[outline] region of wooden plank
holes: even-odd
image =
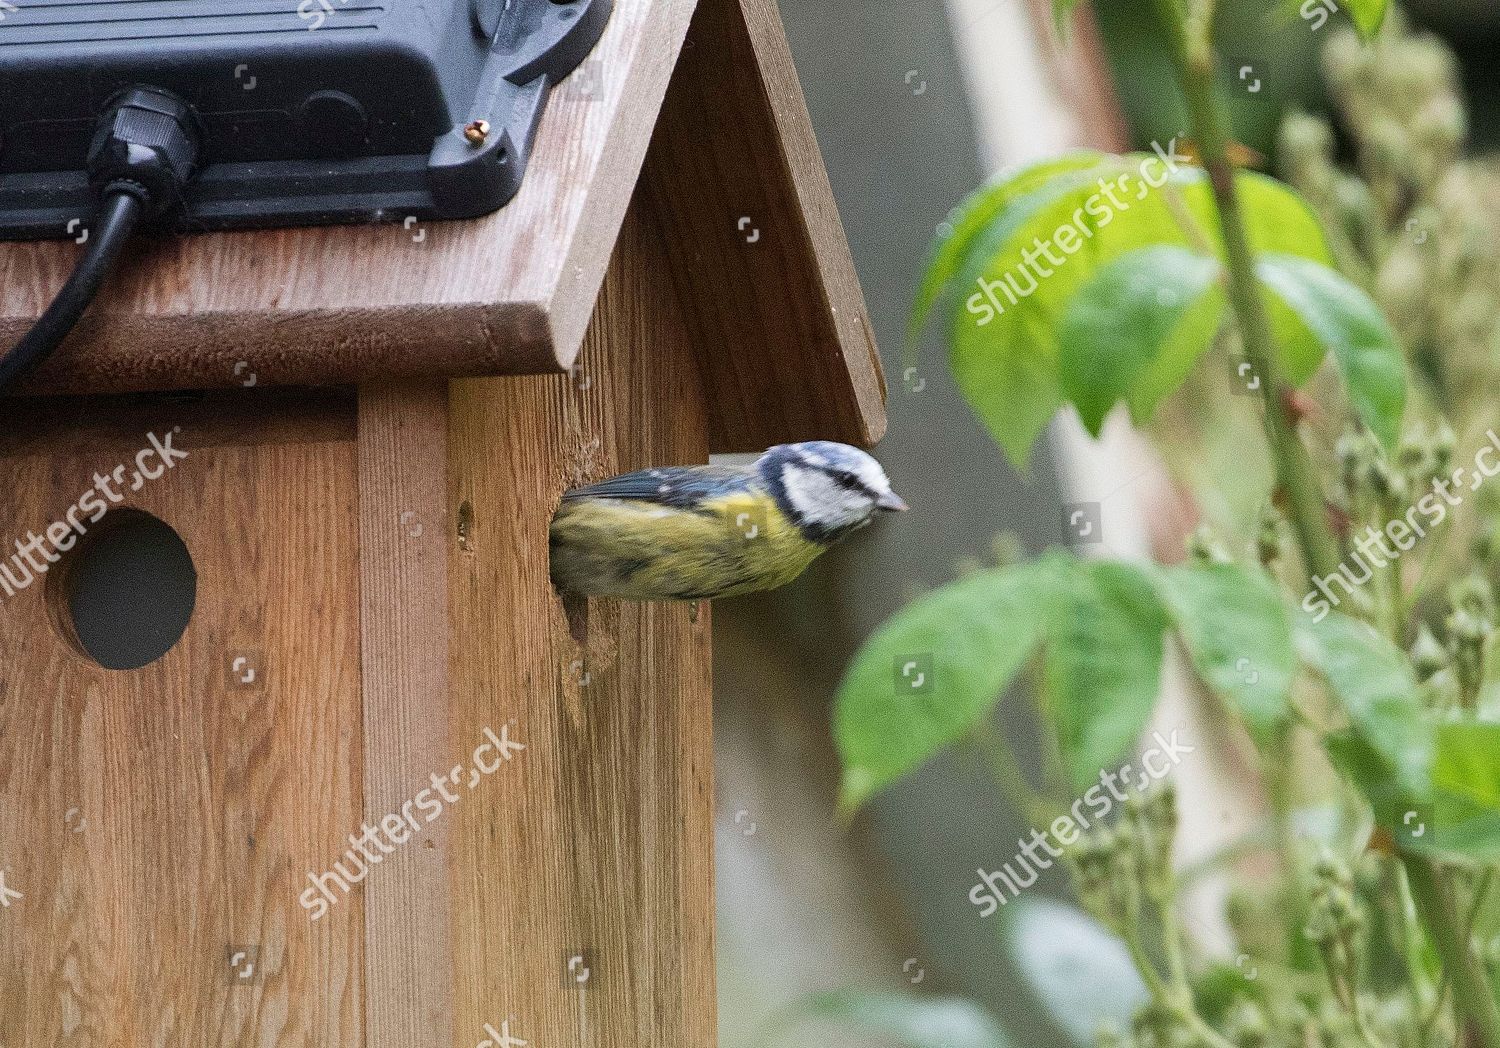
[[[447,512],[447,385],[437,384],[364,387],[359,395],[360,609],[362,648],[365,825],[380,826],[388,817],[403,818],[403,809],[429,787],[431,774],[449,769],[447,560],[452,532]],[[453,1045],[448,821],[438,819],[382,861],[379,871],[364,883],[366,1048],[449,1048]]]
[[[782,441],[821,437],[870,446],[885,432],[885,383],[864,299],[774,0],[700,0],[649,154],[645,178],[666,233],[671,270],[686,303],[711,404],[711,441],[716,451],[754,451]]]
[[[310,870],[323,870],[347,848],[346,835],[361,817],[359,667],[358,600],[355,447],[351,440],[196,446],[181,438],[211,427],[212,405],[163,404],[147,428],[161,436],[180,425],[173,447],[189,454],[170,473],[130,493],[125,504],[156,515],[178,531],[195,561],[198,577],[196,609],[184,636],[161,660],[138,671],[107,671],[76,651],[52,622],[55,572],[0,601],[0,870],[23,897],[0,909],[0,1043],[9,1048],[164,1045],[360,1047],[364,920],[359,895],[347,897],[321,922],[311,923],[296,902]],[[63,519],[81,492],[149,444],[145,428],[129,434],[108,423],[61,448],[36,448],[0,459],[0,512],[9,540]]]
[[[433,223],[408,231],[402,224],[203,234],[138,246],[76,333],[29,387],[44,392],[106,392],[239,386],[246,371],[256,372],[260,385],[341,383],[383,378],[537,372],[564,369],[574,361],[692,9],[694,0],[619,0],[594,55],[554,92],[540,128],[530,169],[517,198],[495,215],[469,222]],[[14,344],[66,279],[79,249],[66,243],[0,244],[0,345]]]
[[[355,394],[350,388],[268,390],[253,394],[229,392],[130,395],[117,397],[68,397],[18,398],[4,402],[6,423],[0,430],[0,457],[19,458],[45,454],[72,455],[92,453],[102,441],[133,443],[165,417],[182,420],[181,444],[197,449],[264,444],[351,442],[355,440]]]
[[[551,1048],[637,1048],[668,1045],[712,1048],[715,1038],[712,745],[708,608],[594,602],[571,622],[587,633],[580,644],[547,576],[547,524],[565,487],[649,464],[703,462],[708,454],[708,422],[682,311],[665,273],[665,236],[638,196],[627,219],[586,342],[579,376],[463,381],[452,386],[450,501],[467,519],[465,544],[451,559],[453,730],[460,750],[507,724],[527,749],[456,809],[453,846],[455,1045],[471,1046],[495,1031]]]

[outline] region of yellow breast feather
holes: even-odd
[[[825,547],[807,540],[764,491],[748,489],[710,497],[691,509],[670,507],[644,500],[597,498],[564,503],[552,525],[552,575],[561,587],[576,592],[638,600],[686,600],[733,595],[782,586],[798,576]]]

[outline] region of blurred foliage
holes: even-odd
[[[1219,48],[1224,59],[1223,80],[1238,139],[1261,154],[1271,155],[1282,115],[1291,108],[1318,109],[1325,97],[1317,66],[1317,40],[1286,0],[1238,0],[1222,4],[1218,17]],[[1190,120],[1179,97],[1160,88],[1174,77],[1170,56],[1161,44],[1165,31],[1150,3],[1108,2],[1092,5],[1111,65],[1120,104],[1137,145],[1184,134]],[[1238,73],[1248,65],[1252,71],[1241,81]],[[1259,81],[1258,91],[1248,90]]]
[[[1244,446],[1258,430],[1264,481],[1236,501],[1211,489],[1247,486],[1236,471],[1211,479],[1207,502],[1227,515],[1229,541],[1200,533],[1176,568],[1090,560],[1063,553],[977,571],[916,601],[872,637],[849,667],[834,716],[847,813],[958,742],[986,754],[1000,792],[1057,840],[1087,915],[1016,898],[1004,930],[1057,1024],[1079,1044],[1189,1048],[1500,1048],[1500,947],[1491,895],[1500,856],[1500,720],[1495,719],[1495,506],[1476,496],[1460,524],[1454,509],[1500,467],[1500,436],[1475,437],[1500,376],[1493,216],[1476,208],[1484,173],[1460,157],[1465,123],[1448,54],[1374,0],[1345,3],[1360,31],[1328,30],[1327,79],[1355,147],[1353,167],[1339,167],[1329,126],[1298,115],[1282,131],[1287,184],[1236,169],[1214,62],[1215,3],[1154,0],[1191,118],[1197,164],[1175,165],[1169,147],[1129,157],[1082,153],[1037,166],[973,194],[935,248],[914,311],[914,331],[935,311],[948,318],[953,370],[974,410],[1012,460],[1022,464],[1043,426],[1066,403],[1095,434],[1116,406],[1158,431],[1181,474],[1204,481],[1204,463],[1246,462]],[[1268,820],[1243,846],[1275,857],[1276,877],[1238,882],[1226,912],[1239,952],[1234,970],[1199,955],[1179,913],[1183,875],[1174,860],[1178,799],[1169,780],[1121,795],[1109,770],[1130,755],[1153,714],[1167,645],[1176,645],[1258,753]],[[1046,735],[1043,773],[1031,782],[989,720],[1012,681],[1030,671]],[[1297,787],[1308,780],[1331,786],[1318,800],[1339,827],[1316,847],[1298,830]],[[1007,864],[969,897],[987,916],[1008,903],[992,878],[1030,884]],[[1234,405],[1228,426],[1198,395],[1213,386]],[[1108,193],[1138,171],[1139,196]],[[1228,358],[1209,378],[1197,364],[1210,353]],[[1473,437],[1476,453],[1455,463],[1455,442]]]
[[[794,1026],[811,1021],[834,1022],[847,1029],[865,1031],[906,1048],[1010,1048],[1011,1043],[993,1017],[969,1002],[910,994],[849,991],[831,991],[812,995],[783,1020],[783,1026]]]

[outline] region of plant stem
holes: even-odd
[[[1400,559],[1390,557],[1387,561],[1386,571],[1387,583],[1386,622],[1387,632],[1394,645],[1399,649],[1405,649],[1405,598]],[[1386,521],[1401,516],[1401,509],[1392,499],[1383,506]]]
[[[1183,935],[1177,911],[1179,903],[1174,889],[1165,899],[1157,902],[1161,926],[1162,948],[1167,961],[1169,978],[1173,987],[1184,999],[1191,1001],[1191,990],[1187,975],[1186,953]]]
[[[1228,1040],[1209,1026],[1197,1011],[1187,979],[1181,952],[1181,941],[1174,928],[1164,930],[1164,947],[1168,952],[1171,975],[1170,981],[1164,980],[1141,943],[1141,914],[1139,900],[1133,897],[1127,904],[1123,921],[1116,929],[1158,1006],[1168,1009],[1182,1022],[1192,1029],[1202,1043],[1210,1048],[1235,1048]],[[1168,920],[1169,905],[1163,905],[1159,911],[1164,923]]]
[[[1361,1038],[1369,1048],[1383,1048],[1369,1024],[1368,1017],[1359,994],[1358,977],[1360,960],[1353,931],[1346,929],[1340,936],[1340,943],[1349,972],[1347,985],[1349,1011]]]
[[[1478,1035],[1476,1042],[1488,1048],[1500,1048],[1500,1011],[1472,948],[1468,929],[1461,925],[1452,896],[1438,866],[1432,860],[1404,853],[1402,858],[1416,903],[1433,935],[1461,1012],[1472,1022]]]
[[[1467,930],[1468,937],[1472,939],[1477,921],[1481,914],[1489,892],[1494,882],[1494,870],[1485,870],[1474,894],[1468,914],[1463,925]],[[1449,981],[1445,972],[1438,988],[1432,1008],[1424,1028],[1429,1035],[1440,1015],[1449,990]]]
[[[1389,866],[1396,902],[1397,932],[1417,1008],[1424,1009],[1430,1005],[1435,1008],[1440,1004],[1441,992],[1434,989],[1428,975],[1421,948],[1422,942],[1419,936],[1419,919],[1405,868],[1398,862],[1391,862]]]
[[[1160,924],[1163,952],[1167,961],[1169,1004],[1196,1034],[1201,1042],[1214,1048],[1234,1048],[1227,1040],[1209,1026],[1198,1011],[1188,974],[1186,942],[1177,908],[1180,904],[1179,884],[1169,858],[1160,872],[1162,880],[1147,892],[1152,895]]]
[[[1466,921],[1467,934],[1473,937],[1479,919],[1495,882],[1495,869],[1491,868],[1483,872],[1475,889],[1469,912]]]
[[[1131,896],[1127,900],[1123,919],[1115,929],[1126,946],[1131,957],[1154,999],[1161,1005],[1170,1006],[1173,1001],[1173,993],[1158,971],[1155,964],[1148,955],[1142,943],[1141,932],[1141,916],[1139,900]]]
[[[1294,722],[1286,725],[1270,740],[1267,757],[1263,764],[1263,780],[1268,798],[1275,843],[1284,883],[1287,887],[1286,951],[1295,966],[1312,959],[1303,933],[1307,920],[1307,879],[1300,859],[1296,831],[1293,823],[1296,727]]]
[[[1279,484],[1288,498],[1291,518],[1308,572],[1323,577],[1337,570],[1340,552],[1329,528],[1323,497],[1306,452],[1298,438],[1285,394],[1289,388],[1280,376],[1269,325],[1260,293],[1232,164],[1228,157],[1228,120],[1214,85],[1215,59],[1206,40],[1192,40],[1177,0],[1154,0],[1167,27],[1201,160],[1210,180],[1224,242],[1230,301],[1241,331],[1246,359],[1261,382],[1267,431]]]
[[[1047,826],[1053,818],[1051,805],[1036,793],[1022,775],[1019,762],[1003,733],[987,720],[981,719],[970,734],[971,741],[987,760],[993,777],[1002,795],[1015,811],[1036,826]]]

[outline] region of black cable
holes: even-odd
[[[87,165],[89,182],[99,202],[90,246],[48,309],[15,347],[0,358],[0,393],[43,362],[67,337],[94,299],[139,225],[166,220],[183,209],[185,189],[196,174],[201,135],[198,119],[192,108],[173,94],[146,86],[121,91],[106,107],[89,150]]]
[[[97,230],[91,230],[90,245],[67,282],[42,316],[14,348],[0,358],[0,391],[19,379],[49,356],[72,330],[95,297],[103,282],[112,270],[145,211],[144,201],[132,191],[115,191],[105,197],[97,223]]]

